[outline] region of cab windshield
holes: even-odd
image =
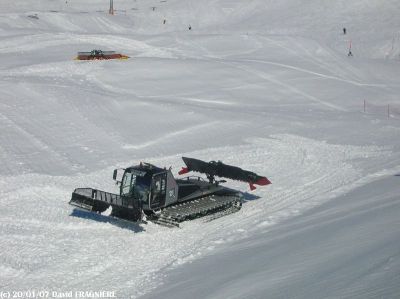
[[[148,178],[145,177],[147,176],[142,176],[134,175],[136,174],[130,172],[126,172],[123,178],[121,185],[121,195],[126,196],[134,196],[140,199],[146,200],[144,199],[146,199],[149,188],[150,183]]]

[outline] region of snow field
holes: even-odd
[[[178,266],[203,256],[225,244],[242,239],[258,231],[268,230],[270,226],[340,194],[361,179],[364,169],[356,169],[348,162],[357,159],[381,160],[390,151],[377,147],[340,146],[289,135],[278,135],[268,139],[250,140],[248,144],[236,147],[224,147],[189,153],[199,159],[211,159],[224,152],[224,162],[237,165],[241,161],[246,161],[246,167],[268,176],[274,184],[265,188],[259,187],[253,195],[245,195],[246,202],[238,213],[206,223],[202,219],[182,224],[182,229],[168,229],[152,224],[138,225],[84,212],[75,212],[67,203],[74,187],[90,186],[117,193],[116,187],[112,187],[110,168],[89,175],[65,176],[21,175],[3,180],[1,188],[4,206],[1,221],[2,237],[1,248],[8,248],[2,259],[4,271],[2,280],[8,288],[15,288],[23,284],[27,289],[36,288],[60,290],[100,289],[104,286],[119,286],[116,290],[120,298],[130,295],[136,297],[155,287],[154,281],[158,281],[160,270]],[[175,173],[181,164],[178,157],[146,159],[158,165],[173,165]],[[247,191],[248,187],[240,183],[230,183],[229,186]],[[121,279],[121,273],[130,279]],[[290,171],[294,166],[298,171]]]

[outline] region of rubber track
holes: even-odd
[[[161,213],[156,215],[151,221],[158,224],[169,227],[179,227],[179,223],[186,220],[189,220],[201,217],[215,214],[216,217],[210,219],[215,219],[240,210],[241,206],[241,198],[237,195],[222,196],[212,195],[205,197],[196,199],[191,201],[185,202],[168,207],[161,211]]]

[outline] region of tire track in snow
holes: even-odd
[[[126,27],[121,26],[119,25],[115,22],[111,22],[109,19],[109,18],[102,16],[95,16],[97,17],[92,17],[93,22],[99,25],[103,32],[116,33],[121,34],[126,33],[124,34],[130,33],[130,30]]]
[[[339,57],[337,53],[330,48],[323,47],[323,50],[326,51],[333,60],[330,64],[326,62],[317,55],[313,55],[302,43],[296,43],[295,45],[304,51],[310,58],[306,60],[314,63],[318,65],[324,69],[328,72],[332,72],[333,69],[340,69],[333,73],[338,77],[348,81],[354,81],[359,82],[362,80],[360,71],[347,62],[344,62],[343,57]],[[359,78],[357,81],[353,79],[349,79],[345,77],[347,77],[347,73],[350,73],[350,77],[355,78]],[[344,76],[339,76],[337,72],[343,73]]]
[[[58,164],[68,169],[71,164],[66,157],[62,155],[58,152],[50,148],[48,144],[41,140],[36,136],[32,134],[26,129],[7,116],[0,112],[0,119],[4,124],[4,126],[10,128],[16,132],[16,137],[14,134],[12,140],[9,139],[10,137],[1,133],[0,138],[0,143],[3,151],[7,152],[9,156],[13,156],[12,161],[20,161],[18,154],[15,154],[16,151],[24,149],[29,148],[29,144],[36,150],[43,151],[47,152],[49,156],[49,161],[57,161]],[[25,140],[24,144],[20,145],[14,141],[14,139],[23,139]],[[26,158],[22,163],[27,163],[29,167],[29,162]],[[24,169],[26,170],[26,166],[21,166],[21,170]],[[29,143],[27,145],[26,141]]]
[[[309,74],[326,79],[329,79],[343,82],[362,87],[366,86],[369,87],[379,87],[386,88],[386,85],[382,84],[361,83],[356,81],[345,79],[338,77],[319,73],[302,68],[275,62],[269,61],[258,60],[248,59],[244,59],[240,61],[247,62],[251,62],[265,64],[276,66],[293,70]]]
[[[280,80],[273,79],[271,75],[268,75],[264,72],[255,70],[240,63],[235,62],[219,61],[221,64],[228,65],[246,72],[257,76],[264,80],[268,81],[276,85],[280,86],[284,88],[292,91],[293,93],[298,94],[307,99],[313,102],[337,111],[348,111],[344,108],[322,100],[307,93],[289,84],[287,84]]]
[[[140,149],[155,145],[161,143],[165,140],[166,140],[180,136],[183,136],[187,134],[194,134],[194,131],[200,130],[206,128],[215,126],[220,123],[222,122],[220,121],[211,121],[213,122],[209,122],[202,124],[191,126],[181,130],[178,130],[164,134],[162,137],[156,138],[144,143],[136,145],[126,145],[122,146],[122,148],[127,149]]]
[[[271,38],[264,36],[263,38],[275,45],[296,56],[300,60],[308,62],[324,69],[328,72],[332,73],[332,65],[327,64],[322,60],[318,58],[318,55],[314,55],[299,42],[295,42],[294,45],[302,50],[309,58],[305,57],[304,55],[300,55],[299,53],[288,46],[284,46],[281,42],[274,40]],[[347,64],[343,64],[343,60],[338,58],[336,54],[329,49],[323,48],[325,51],[329,52],[331,58],[332,56],[336,63],[335,68],[338,64],[350,71],[356,78],[360,75],[351,65]],[[340,80],[346,81],[350,81],[359,82],[357,81],[351,80],[340,76],[322,75],[325,76],[331,76],[332,78],[336,78]],[[297,39],[290,38],[290,41],[297,41]],[[307,71],[305,68],[299,70]],[[291,66],[289,65],[282,65],[285,66]],[[258,61],[261,63],[263,61]],[[320,73],[315,73],[316,75]]]

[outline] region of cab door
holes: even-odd
[[[165,206],[166,198],[166,186],[167,174],[168,173],[164,172],[162,173],[153,175],[151,190],[150,203],[150,208],[154,210],[162,208]]]

